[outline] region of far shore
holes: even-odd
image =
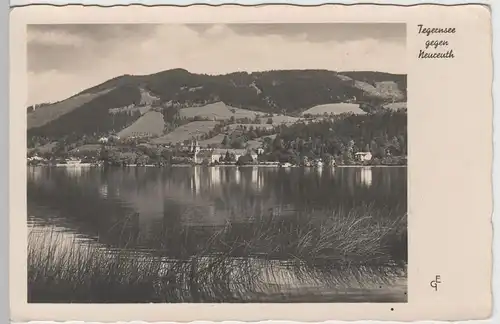
[[[379,167],[407,167],[407,165],[337,165],[334,167],[347,167],[356,168]]]
[[[250,168],[255,167],[288,169],[292,168],[315,169],[338,168],[372,168],[379,167],[377,168],[407,167],[407,165],[342,165],[328,166],[316,167],[294,166],[264,165],[266,164],[242,165],[229,164],[213,165],[205,165],[175,164],[163,166],[149,165],[137,165],[115,166],[108,166],[106,167],[119,168],[154,168],[177,167],[227,167]],[[84,167],[89,168],[101,168],[105,165],[97,165],[82,163],[80,164],[70,164],[66,165],[62,164],[54,165],[46,165],[42,164],[38,165],[28,165],[28,167],[49,167],[62,168],[60,167],[69,168],[80,168]]]

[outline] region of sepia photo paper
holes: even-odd
[[[254,6],[225,5],[96,7],[72,5],[61,7],[46,5],[13,8],[10,16],[10,291],[13,322],[37,321],[261,321],[392,320],[397,321],[486,319],[491,315],[492,233],[492,57],[490,9],[481,5],[440,6],[336,5],[315,6],[264,5]]]

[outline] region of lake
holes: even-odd
[[[199,167],[162,168],[140,167],[117,168],[77,167],[27,167],[27,204],[29,233],[29,302],[56,302],[69,299],[76,302],[406,302],[407,283],[406,276],[407,251],[406,232],[407,192],[407,167],[339,167],[333,168]],[[98,251],[99,262],[119,264],[113,276],[135,269],[133,281],[110,284],[110,274],[102,275],[102,267],[87,272],[98,273],[100,285],[89,292],[84,278],[80,287],[67,273],[57,282],[73,282],[71,287],[47,293],[49,283],[37,281],[36,273],[50,271],[40,268],[43,252],[54,264],[52,278],[72,271],[58,271],[75,262],[82,266],[82,255],[89,256],[89,250]],[[156,288],[136,288],[146,274]],[[135,294],[123,293],[130,288]]]

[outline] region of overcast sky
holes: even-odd
[[[126,25],[90,25],[29,25],[28,30],[28,104],[62,100],[83,90],[117,76],[125,74],[143,75],[174,68],[183,68],[194,73],[221,74],[239,71],[260,71],[282,69],[325,69],[337,71],[364,70],[398,73],[406,73],[406,26],[402,24],[249,24],[227,25],[148,25],[144,24]]]

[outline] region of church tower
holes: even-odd
[[[194,151],[195,153],[199,153],[200,151],[201,150],[197,139],[195,141]]]

